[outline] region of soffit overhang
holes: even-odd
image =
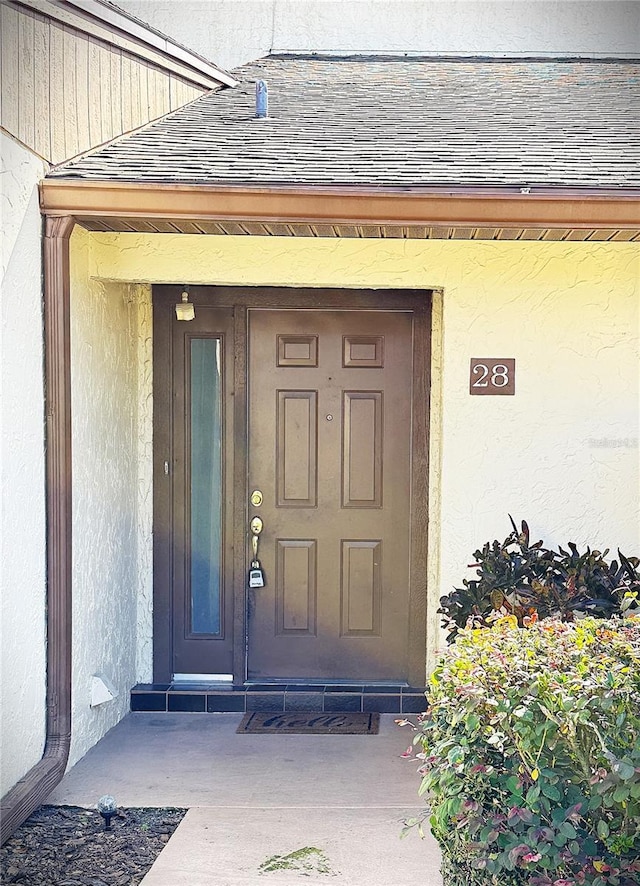
[[[537,189],[526,193],[513,189],[460,188],[382,189],[378,188],[270,187],[45,179],[40,186],[41,211],[46,217],[72,216],[77,224],[94,231],[236,235],[345,237],[427,239],[567,240],[632,241],[640,238],[640,191],[614,191],[566,189]]]

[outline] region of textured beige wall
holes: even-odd
[[[139,392],[150,390],[150,291],[148,287],[92,278],[90,237],[78,228],[72,236],[71,311],[73,519],[73,669],[71,766],[129,710],[129,689],[138,679],[138,613],[150,611],[151,545],[151,456],[150,397]],[[91,678],[95,673],[106,677],[119,693],[115,700],[91,709]],[[142,637],[140,646],[150,663],[150,652]]]
[[[45,720],[45,551],[44,449],[43,430],[44,420],[41,267],[41,220],[38,203],[37,183],[47,170],[43,162],[0,132],[0,214],[3,221],[0,348],[2,360],[1,386],[0,459],[2,498],[0,534],[0,625],[2,632],[0,647],[0,796],[4,793],[40,759],[44,742]]]
[[[151,452],[152,441],[151,356],[151,304],[149,287],[89,279],[90,236],[77,228],[72,239],[72,271],[74,535],[73,730],[72,761],[78,758],[128,710],[130,685],[151,676],[152,543]],[[1,377],[0,463],[2,494],[0,541],[0,795],[4,795],[41,757],[45,736],[46,650],[46,582],[43,351],[42,316],[42,227],[37,188],[48,165],[2,131],[0,135],[0,205],[2,222]],[[89,708],[92,674],[106,675],[119,689],[118,700],[94,709]],[[145,626],[138,638],[137,624]]]
[[[437,394],[433,415],[431,545],[429,570],[432,625],[438,597],[460,581],[474,549],[488,539],[505,536],[510,528],[507,514],[529,520],[533,534],[551,544],[574,542],[636,554],[640,552],[640,523],[638,519],[639,349],[640,248],[635,244],[427,241],[376,241],[125,234],[91,234],[91,275],[119,281],[233,284],[246,285],[443,288],[434,359]],[[469,357],[516,357],[517,388],[515,397],[471,397],[468,393]],[[149,634],[150,627],[140,626],[141,634]]]
[[[151,287],[142,283],[133,290],[137,307],[137,321],[136,325],[138,378],[137,385],[137,597],[136,682],[151,682],[152,676],[153,554],[153,460],[152,317]]]
[[[272,51],[410,54],[502,55],[637,55],[640,50],[640,5],[632,0],[539,0],[527,3],[522,0],[345,0],[180,0],[121,0],[118,5],[225,68],[231,68],[263,56]]]

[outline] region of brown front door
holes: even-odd
[[[174,309],[182,289],[172,286],[154,286],[154,679],[159,683],[177,675],[225,675],[239,683],[246,679],[398,681],[423,684],[425,659],[429,310],[429,293],[265,288],[191,287],[197,318],[189,322],[177,322]],[[263,589],[246,588],[251,554],[249,522],[256,515],[264,521],[258,551],[266,581]],[[254,508],[249,502],[254,489],[262,492],[262,503]]]
[[[413,373],[413,313],[409,311],[250,309],[248,313],[249,491],[260,490],[264,502],[249,509],[249,519],[258,515],[265,525],[259,539],[259,558],[266,577],[265,587],[249,591],[248,672],[251,678],[402,680],[408,677]]]

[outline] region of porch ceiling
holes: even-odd
[[[88,230],[98,232],[128,232],[276,236],[328,238],[460,240],[591,241],[615,241],[619,242],[640,241],[640,231],[632,229],[556,228],[473,227],[422,225],[375,225],[315,224],[255,222],[249,220],[233,221],[212,221],[204,219],[146,219],[117,217],[116,218],[94,217],[77,217],[78,224]]]

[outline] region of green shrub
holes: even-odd
[[[590,617],[571,623],[548,619],[520,629],[514,615],[507,615],[490,629],[463,628],[434,671],[428,690],[428,710],[415,724],[422,779],[420,791],[430,803],[429,824],[442,849],[444,882],[450,886],[636,886],[640,881],[640,618],[603,621]]]
[[[639,559],[635,557],[626,557],[618,550],[619,561],[606,561],[608,552],[588,549],[582,554],[571,541],[567,550],[560,547],[557,551],[543,547],[542,540],[530,545],[529,525],[523,520],[520,532],[510,517],[513,529],[504,541],[488,542],[474,554],[477,579],[463,579],[463,586],[442,597],[439,612],[444,615],[443,623],[448,632],[448,642],[453,642],[459,630],[470,618],[488,628],[499,614],[513,613],[522,627],[526,618],[534,614],[540,618],[557,617],[571,622],[576,615],[591,614],[605,619],[636,607],[640,592]]]

